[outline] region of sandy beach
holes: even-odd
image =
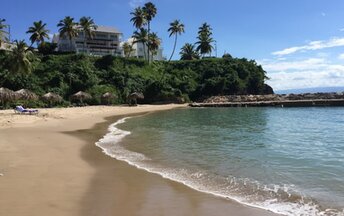
[[[9,216],[41,216],[49,215],[54,216],[99,215],[103,216],[112,215],[216,215],[233,215],[237,216],[252,215],[276,215],[264,210],[248,207],[235,202],[196,191],[185,186],[131,166],[124,162],[118,161],[105,155],[94,143],[105,134],[108,125],[120,117],[142,113],[186,107],[186,105],[144,105],[136,107],[129,107],[121,106],[115,107],[97,106],[91,107],[40,109],[39,115],[17,115],[11,110],[0,111],[0,215]]]

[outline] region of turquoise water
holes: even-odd
[[[128,162],[135,166],[185,184],[197,190],[236,200],[243,203],[287,215],[343,215],[344,203],[344,108],[204,108],[202,109],[186,109],[163,112],[127,119],[114,125],[110,129],[109,137],[98,144],[111,156]]]

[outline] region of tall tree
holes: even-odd
[[[45,39],[49,39],[49,34],[48,36],[49,30],[46,29],[46,23],[43,24],[42,20],[33,23],[33,26],[29,27],[28,31],[25,33],[30,34],[31,34],[30,38],[31,44],[29,48],[31,48],[34,43],[37,43],[37,47],[40,43],[43,43]]]
[[[129,13],[133,16],[130,21],[132,22],[134,27],[137,29],[139,29],[143,27],[146,23],[145,13],[144,12],[142,8],[140,7],[138,7],[134,9],[134,12]]]
[[[180,35],[185,32],[184,29],[184,24],[180,23],[180,20],[176,20],[170,23],[170,28],[168,30],[169,34],[170,33],[169,37],[170,37],[174,35],[175,35],[174,47],[171,55],[169,59],[170,62],[174,54],[176,47],[178,34]]]
[[[146,59],[146,48],[148,41],[148,33],[146,29],[142,28],[139,29],[141,30],[134,32],[132,37],[134,38],[134,42],[132,43],[141,43],[143,46],[144,55],[144,59]]]
[[[154,33],[150,33],[149,38],[150,38],[149,45],[150,46],[148,46],[151,53],[151,58],[149,55],[149,59],[150,57],[153,61],[154,54],[155,56],[161,44],[161,40],[157,35],[157,33],[153,32]]]
[[[207,23],[203,23],[198,32],[198,38],[197,36],[198,41],[196,42],[197,46],[196,50],[200,52],[200,54],[204,57],[205,54],[211,54],[211,53],[213,49],[212,43],[214,42],[213,38],[211,37],[212,35],[212,28]]]
[[[130,57],[132,52],[134,51],[133,46],[133,45],[128,42],[125,42],[122,47],[124,52],[124,56],[127,58],[128,58]]]
[[[32,63],[34,56],[30,49],[27,48],[27,44],[23,40],[19,41],[15,41],[16,46],[13,49],[10,55],[11,67],[11,71],[15,73],[30,73],[32,69]]]
[[[66,38],[67,36],[70,41],[70,47],[72,50],[72,39],[76,37],[78,35],[77,22],[74,22],[74,18],[70,17],[71,16],[67,16],[62,20],[60,20],[57,26],[58,28],[59,26],[59,32],[60,38],[65,36]]]
[[[195,45],[188,43],[186,43],[181,49],[180,53],[181,57],[181,60],[192,60],[199,59],[199,55],[197,51],[195,49]]]
[[[152,19],[156,16],[157,12],[157,8],[155,6],[152,2],[147,2],[142,9],[143,10],[145,19],[147,23],[148,39],[149,42],[150,40],[149,35],[150,37],[151,23]],[[150,56],[150,50],[148,46],[148,56]],[[149,47],[149,44],[148,45]]]
[[[9,40],[8,39],[9,31],[8,33],[6,29],[9,27],[6,23],[5,25],[6,20],[5,19],[1,19],[0,17],[0,47],[2,43]]]
[[[79,25],[80,23],[80,28],[83,32],[84,39],[83,48],[83,52],[85,52],[86,41],[87,39],[91,39],[93,38],[95,34],[95,30],[97,29],[97,26],[94,21],[91,17],[87,17],[83,16],[85,17],[80,18]]]

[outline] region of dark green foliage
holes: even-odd
[[[194,60],[163,62],[155,62],[149,64],[143,60],[109,56],[95,57],[74,54],[54,55],[36,55],[37,60],[32,73],[13,73],[8,69],[7,58],[9,54],[5,52],[0,52],[0,86],[15,90],[23,88],[29,89],[40,95],[50,92],[59,93],[67,102],[71,95],[81,90],[92,94],[92,99],[87,102],[93,104],[102,104],[101,95],[108,92],[118,96],[111,103],[125,103],[128,95],[134,92],[142,92],[146,98],[142,101],[146,103],[178,102],[201,99],[208,96],[234,94],[256,94],[271,93],[272,89],[263,84],[266,78],[264,70],[254,62],[246,59],[226,58],[213,58],[198,60]],[[69,104],[65,102],[61,104]]]
[[[38,45],[38,49],[39,53],[44,54],[42,55],[46,55],[53,54],[54,53],[56,48],[57,48],[57,44],[56,43],[44,42],[45,43],[41,43]]]

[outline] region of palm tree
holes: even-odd
[[[134,51],[133,46],[133,45],[127,42],[125,42],[122,47],[123,47],[123,49],[125,57],[129,58],[132,52]]]
[[[48,36],[49,30],[46,29],[46,23],[43,24],[42,20],[33,23],[33,26],[29,27],[28,31],[25,33],[30,34],[31,34],[30,38],[31,44],[29,48],[31,48],[34,43],[37,43],[37,47],[40,43],[44,42],[45,38],[48,39],[49,39],[49,34]]]
[[[83,32],[84,37],[83,50],[85,53],[86,39],[92,39],[94,36],[95,32],[94,32],[97,28],[97,26],[94,21],[91,17],[87,17],[83,16],[85,17],[80,18],[79,25],[80,23],[80,28]]]
[[[150,41],[150,37],[149,39],[150,33],[150,24],[152,20],[156,15],[157,13],[157,9],[153,3],[151,2],[147,2],[142,9],[143,10],[145,19],[147,23],[148,37],[148,41]],[[150,50],[148,46],[148,58],[150,55]],[[149,47],[149,44],[148,45]]]
[[[211,37],[212,33],[212,28],[206,23],[204,23],[199,29],[198,35],[197,39],[199,40],[195,43],[198,45],[196,49],[196,50],[200,52],[200,54],[204,56],[205,54],[210,53],[212,52],[213,48],[214,47],[210,44],[214,42],[213,38]]]
[[[30,49],[27,48],[27,44],[23,40],[19,41],[15,40],[16,45],[13,49],[10,55],[11,65],[11,71],[15,73],[30,73],[32,69],[33,54]]]
[[[175,39],[173,51],[169,59],[170,62],[174,54],[177,42],[177,38],[178,34],[180,35],[185,32],[184,29],[184,24],[180,23],[180,20],[176,20],[170,23],[170,29],[169,27],[168,32],[170,32],[169,38],[170,37],[173,35],[175,35]]]
[[[146,23],[145,14],[142,8],[140,7],[138,7],[134,9],[134,12],[129,13],[133,16],[130,21],[133,22],[133,26],[137,28],[138,29],[142,28]]]
[[[153,56],[156,55],[157,51],[159,48],[161,44],[161,40],[157,35],[157,33],[153,32],[154,33],[150,33],[149,38],[150,38],[149,45],[148,47],[152,54],[151,57],[153,61]],[[150,56],[149,57],[150,59]]]
[[[9,34],[5,29],[9,28],[8,27],[7,23],[6,25],[5,22],[7,20],[3,19],[0,18],[0,47],[2,43],[2,42],[7,41],[8,41],[8,34]]]
[[[205,34],[210,35],[212,34],[211,30],[212,32],[212,29],[209,24],[205,22],[206,23],[203,23],[201,27],[199,27],[198,35],[199,33],[199,35],[201,34]]]
[[[188,43],[186,43],[181,49],[180,53],[181,57],[181,60],[192,60],[199,59],[199,55],[195,49],[195,45]]]
[[[142,28],[140,28],[140,31],[136,31],[134,32],[132,37],[134,38],[134,42],[132,43],[141,43],[143,46],[144,55],[144,59],[146,59],[146,53],[145,49],[147,45],[148,41],[148,33],[146,29]]]
[[[70,47],[72,50],[72,39],[78,35],[78,31],[76,27],[78,23],[74,22],[74,18],[70,17],[71,16],[67,16],[62,20],[60,20],[57,26],[58,28],[59,26],[59,35],[60,37],[64,37],[65,36],[69,38],[70,42]]]

